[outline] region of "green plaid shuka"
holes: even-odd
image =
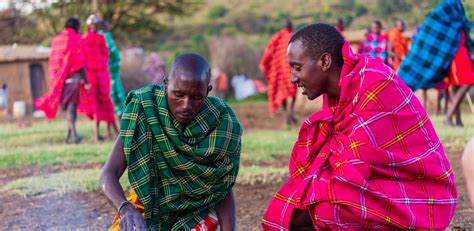
[[[221,100],[215,97],[208,97],[194,120],[185,126],[178,123],[169,110],[163,85],[150,85],[129,93],[126,102],[126,107],[122,117],[121,126],[121,135],[125,157],[127,162],[129,181],[145,208],[144,218],[148,227],[157,230],[189,230],[206,217],[229,192],[235,183],[239,167],[242,128],[231,108]]]

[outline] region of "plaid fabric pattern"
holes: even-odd
[[[461,39],[461,35],[460,31],[463,30],[466,35],[469,35],[470,27],[470,23],[466,17],[462,6],[460,0],[444,0],[428,15],[418,33],[405,60],[402,63],[398,71],[400,77],[412,90],[432,88],[446,76],[451,62],[458,48]],[[467,36],[466,44],[469,49],[472,40]]]
[[[124,152],[127,162],[129,179],[132,187],[135,191],[143,204],[145,209],[144,218],[148,227],[158,230],[189,230],[205,218],[227,194],[235,183],[239,167],[242,128],[233,111],[221,100],[215,97],[208,97],[194,120],[185,126],[178,123],[169,110],[163,85],[150,85],[131,92],[127,98],[125,110],[122,116],[121,131]]]
[[[114,41],[112,34],[109,32],[100,30],[99,33],[105,37],[109,53],[108,66],[109,73],[111,78],[111,86],[110,95],[114,104],[115,114],[119,116],[122,114],[126,95],[125,94],[120,77],[120,71],[121,57],[120,52]]]
[[[271,112],[275,112],[281,104],[288,98],[292,98],[296,96],[296,85],[291,82],[291,72],[287,54],[288,43],[292,35],[292,30],[284,29],[273,35],[267,46],[264,54],[260,63],[260,67],[268,83],[268,90],[269,108]]]
[[[108,57],[109,55],[105,38],[98,33],[91,31],[85,33],[82,37],[86,63],[86,74],[87,80],[91,85],[88,96],[84,91],[81,103],[78,108],[80,112],[86,113],[91,119],[95,119],[97,121],[103,121],[107,123],[114,123],[115,121],[114,106],[110,96],[111,82],[108,70]]]
[[[84,59],[80,35],[76,33],[73,29],[66,28],[54,38],[51,45],[51,50],[49,56],[48,68],[50,79],[50,89],[46,94],[36,99],[34,102],[36,108],[43,111],[48,119],[54,119],[58,109],[63,88],[66,78],[74,73],[84,67]]]
[[[212,211],[192,229],[189,231],[219,231],[218,226],[219,224],[216,212]],[[140,201],[136,193],[131,189],[130,194],[127,198],[135,208],[139,212],[143,215],[144,211],[144,207],[142,203]],[[122,218],[116,215],[114,219],[113,223],[109,229],[109,231],[119,231],[120,229],[120,219]]]
[[[388,56],[387,51],[388,44],[387,42],[387,38],[381,34],[377,34],[371,33],[364,42],[362,53],[365,54],[381,59],[384,62],[386,62]]]
[[[307,118],[302,126],[292,152],[289,167],[290,178],[276,194],[269,206],[262,222],[264,230],[288,230],[293,209],[308,209],[316,229],[443,229],[448,226],[455,212],[457,195],[453,172],[443,150],[442,145],[424,109],[413,93],[396,75],[394,71],[380,61],[365,55],[355,56],[351,53],[348,42],[343,47],[344,65],[341,75],[341,94],[338,106],[330,107],[314,114]]]

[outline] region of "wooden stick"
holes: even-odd
[[[466,97],[468,101],[471,111],[471,113],[474,113],[474,106],[471,98],[469,92],[466,92]]]

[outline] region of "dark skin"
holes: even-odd
[[[297,40],[289,44],[288,51],[287,51],[289,63],[291,68],[291,82],[304,89],[303,90],[302,94],[306,96],[309,100],[313,100],[325,93],[328,95],[329,106],[335,106],[339,100],[340,94],[340,88],[338,84],[342,67],[334,62],[331,56],[331,54],[323,52],[319,57],[311,57],[306,51],[306,49],[299,40]],[[315,230],[308,210],[303,210],[295,209],[292,214],[290,225],[290,230]]]
[[[204,103],[206,97],[212,89],[207,78],[202,75],[198,75],[184,68],[177,68],[170,72],[170,78],[164,82],[168,101],[169,109],[178,122],[182,124],[186,124],[192,121],[197,114]],[[123,201],[127,201],[119,180],[127,167],[120,137],[118,137],[114,145],[110,155],[102,170],[100,178],[100,185],[103,192],[112,202],[117,209]],[[221,229],[225,231],[231,231],[235,230],[236,220],[236,213],[234,196],[232,190],[215,208]],[[120,226],[121,230],[134,230],[134,226],[138,230],[145,230],[145,223],[140,213],[131,205],[127,204],[121,210],[122,218],[120,222]]]
[[[340,88],[338,84],[341,71],[341,66],[336,64],[332,59],[331,54],[327,53],[323,53],[317,58],[313,58],[305,51],[305,47],[302,45],[301,41],[297,40],[289,44],[288,51],[288,58],[291,69],[291,81],[303,90],[302,94],[306,95],[309,100],[313,100],[323,94],[327,94],[328,96],[330,105],[334,105],[334,103],[338,101],[340,94]]]

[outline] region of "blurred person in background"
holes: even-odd
[[[97,25],[99,33],[105,37],[109,53],[108,64],[108,68],[111,80],[111,86],[110,95],[112,99],[115,109],[115,113],[119,119],[122,114],[126,95],[125,94],[120,76],[121,58],[120,51],[116,45],[111,32],[110,31],[110,24],[106,21],[100,21]]]
[[[371,26],[371,32],[367,37],[367,38],[364,42],[364,46],[362,52],[362,54],[366,54],[376,58],[378,58],[387,64],[388,53],[387,52],[388,46],[388,42],[386,37],[381,33],[382,29],[382,23],[378,20],[374,20]]]
[[[93,131],[93,142],[97,142],[106,139],[114,139],[118,134],[118,129],[116,125],[116,120],[114,112],[115,109],[110,96],[111,85],[110,82],[111,81],[108,68],[108,64],[109,52],[105,38],[97,32],[97,24],[101,21],[96,15],[90,15],[86,21],[88,29],[86,33],[82,36],[82,40],[85,58],[86,77],[91,86],[90,93],[84,101],[84,104],[80,105],[80,109],[96,122]],[[107,127],[105,130],[105,137],[100,135],[100,123],[102,122],[106,123]],[[112,136],[112,129],[114,133]]]
[[[71,17],[66,20],[64,30],[54,37],[51,46],[51,50],[49,55],[48,68],[50,79],[50,87],[48,92],[34,101],[36,108],[44,112],[45,116],[49,119],[54,119],[60,104],[63,110],[67,111],[68,128],[66,136],[64,140],[65,143],[70,143],[72,138],[72,142],[77,144],[82,140],[78,134],[76,129],[77,111],[78,105],[81,100],[81,86],[85,86],[83,94],[87,94],[89,88],[84,71],[84,56],[81,38],[79,33],[80,23],[78,19]]]
[[[289,124],[296,123],[296,119],[294,115],[294,109],[296,97],[296,86],[292,83],[290,78],[291,72],[286,52],[288,47],[288,43],[293,33],[293,29],[291,21],[287,21],[284,28],[272,36],[267,46],[262,58],[259,66],[265,77],[268,83],[268,90],[269,108],[271,112],[276,112],[281,104],[286,112],[286,123]]]

